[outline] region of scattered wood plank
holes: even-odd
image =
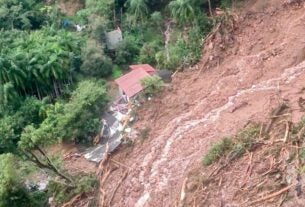
[[[296,185],[294,184],[292,184],[276,192],[270,194],[259,199],[252,201],[248,204],[250,206],[254,204],[268,200],[282,194],[283,193],[287,192],[292,187]]]
[[[130,171],[126,171],[122,178],[121,179],[118,183],[113,192],[110,198],[109,202],[109,206],[113,206],[111,204],[118,189],[122,183],[126,178],[129,172]]]
[[[62,207],[73,207],[76,202],[80,200],[80,199],[83,195],[83,193],[79,194],[75,196],[68,202],[63,204]]]
[[[185,178],[182,185],[180,197],[179,203],[178,207],[183,207],[185,202],[186,196],[186,186],[188,179],[189,178]]]
[[[287,108],[289,107],[284,103],[283,103],[273,111],[271,118],[266,127],[264,133],[264,135],[267,135],[269,132],[274,122],[277,117],[278,116]]]

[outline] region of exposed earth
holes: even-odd
[[[135,123],[134,128],[140,130],[150,130],[149,136],[144,140],[138,140],[132,146],[120,148],[110,158],[121,163],[121,170],[114,170],[109,176],[103,187],[107,195],[115,195],[107,204],[118,207],[178,206],[177,202],[186,179],[196,169],[199,174],[201,170],[201,161],[202,157],[214,143],[226,136],[233,135],[251,122],[266,122],[269,118],[270,111],[284,102],[290,106],[292,122],[298,122],[304,114],[298,103],[300,97],[305,98],[304,88],[305,84],[305,6],[303,1],[269,0],[258,0],[254,1],[244,1],[238,10],[225,16],[223,23],[218,25],[211,36],[206,40],[201,61],[195,66],[182,72],[176,73],[171,86],[167,87],[159,96],[145,103],[137,112],[139,120]],[[225,187],[221,194],[213,194],[212,202],[206,205],[194,204],[185,204],[185,206],[245,206],[249,204],[233,202],[230,192],[230,187]],[[224,179],[228,179],[235,174],[232,170]],[[122,178],[123,172],[128,171],[127,177]],[[298,205],[294,203],[286,206]],[[272,203],[266,206],[274,206]]]
[[[113,158],[130,167],[127,177],[116,192],[112,206],[174,206],[179,195],[184,179],[191,169],[201,164],[201,158],[211,145],[223,137],[234,134],[251,121],[267,121],[270,110],[284,101],[288,102],[292,110],[292,121],[299,121],[302,115],[297,100],[305,94],[301,93],[305,80],[305,41],[303,35],[305,31],[305,10],[302,4],[280,0],[267,1],[259,0],[257,1],[246,1],[240,13],[236,12],[234,24],[230,29],[218,32],[206,44],[202,59],[198,66],[175,75],[172,86],[166,89],[160,96],[145,104],[138,112],[140,120],[136,123],[135,128],[141,129],[150,128],[149,138],[136,144],[130,149],[118,151]],[[120,179],[121,173],[115,170],[110,176],[105,187],[110,193]]]

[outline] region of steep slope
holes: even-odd
[[[202,156],[212,144],[224,136],[234,134],[251,120],[260,121],[266,120],[271,109],[283,101],[288,101],[291,107],[295,109],[292,113],[292,121],[298,121],[302,114],[297,103],[298,98],[305,95],[300,93],[305,83],[305,42],[303,36],[305,32],[305,9],[297,3],[280,0],[259,0],[245,2],[241,13],[235,16],[235,21],[231,28],[217,33],[212,37],[203,53],[202,61],[194,68],[178,74],[174,77],[173,85],[164,92],[161,96],[146,104],[139,111],[140,120],[135,125],[139,128],[152,128],[148,139],[141,144],[136,144],[132,150],[126,150],[115,155],[114,159],[119,160],[130,168],[129,173],[117,191],[111,206],[174,206],[175,201],[185,177],[191,168],[200,164]],[[115,171],[111,175],[109,180],[105,185],[106,190],[111,193],[120,178],[120,173]]]

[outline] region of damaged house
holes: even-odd
[[[115,80],[119,87],[119,90],[122,96],[128,101],[135,97],[143,90],[143,88],[140,81],[144,78],[155,74],[155,69],[149,65],[147,64],[143,64],[145,65],[134,65],[130,66],[131,71],[128,73]]]

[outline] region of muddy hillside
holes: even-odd
[[[139,109],[138,114],[139,119],[135,125],[138,130],[150,129],[149,136],[145,140],[136,142],[132,147],[118,151],[112,158],[125,164],[122,170],[116,170],[111,173],[103,186],[108,195],[112,195],[113,189],[117,190],[110,199],[111,206],[121,207],[172,206],[178,205],[183,185],[190,187],[184,180],[192,170],[202,165],[202,158],[212,144],[217,142],[225,136],[233,135],[250,123],[255,122],[268,122],[270,111],[285,101],[291,110],[291,121],[295,123],[299,121],[303,114],[300,109],[299,99],[305,95],[302,91],[305,85],[305,6],[303,1],[271,0],[253,0],[243,2],[237,11],[226,14],[205,41],[206,45],[200,63],[192,68],[175,74],[172,85],[165,90],[160,96],[147,103]],[[220,198],[208,204],[185,203],[181,206],[224,206],[230,203],[231,197],[225,198],[230,188],[224,188],[224,193],[213,195]],[[252,206],[248,203],[237,202],[236,206]]]

